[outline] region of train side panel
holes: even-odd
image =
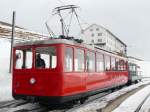
[[[61,95],[62,83],[62,79],[61,74],[52,72],[53,73],[46,72],[42,71],[44,72],[39,71],[41,72],[30,72],[24,71],[26,72],[21,71],[20,73],[19,71],[14,73],[16,75],[14,76],[13,77],[13,94],[27,95],[36,96],[59,96]],[[35,80],[34,84],[33,82],[32,84],[31,80]]]

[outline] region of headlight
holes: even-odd
[[[35,78],[31,78],[30,80],[30,84],[34,84],[36,82]]]

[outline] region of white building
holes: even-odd
[[[84,41],[85,43],[90,44],[94,44],[99,46],[103,48],[104,49],[114,52],[122,54],[125,54],[126,56],[126,47],[127,47],[125,43],[124,43],[118,38],[107,29],[101,26],[96,24],[93,24],[89,26],[89,27],[82,31],[82,34],[80,35]]]

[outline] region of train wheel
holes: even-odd
[[[136,80],[135,83],[136,85],[138,82],[138,80]]]
[[[88,98],[81,98],[80,100],[80,104],[84,104],[87,99]]]

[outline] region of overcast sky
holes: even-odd
[[[12,22],[11,21],[12,11],[15,10],[16,12],[16,24],[18,25],[37,32],[43,33],[47,33],[47,31],[45,27],[45,21],[51,18],[51,15],[52,9],[63,4],[64,3],[66,4],[72,4],[80,6],[80,10],[79,8],[78,13],[82,18],[83,20],[89,24],[91,24],[95,23],[103,26],[108,29],[128,45],[128,55],[130,55],[150,61],[150,51],[149,53],[150,47],[150,2],[149,0],[0,0],[0,21]],[[61,1],[63,1],[63,3],[60,2]]]

